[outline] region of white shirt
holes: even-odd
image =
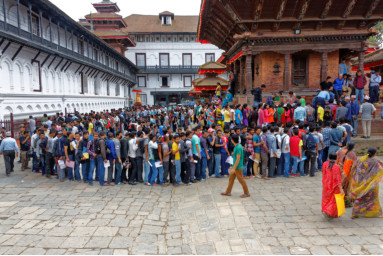
[[[274,136],[276,136],[276,141],[278,146],[279,144],[279,150],[277,146],[277,153],[276,151],[277,158],[280,158],[281,156],[281,152],[282,154],[281,149],[281,137],[279,133],[278,133]]]
[[[136,152],[138,148],[137,142],[136,141],[136,137],[135,139],[131,139],[129,142],[129,147],[128,156],[132,158],[136,158]]]
[[[290,153],[290,140],[288,134],[283,134],[281,137],[281,152],[285,154],[286,153]]]

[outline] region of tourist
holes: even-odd
[[[367,154],[357,160],[353,167],[351,171],[352,178],[351,187],[351,197],[355,200],[352,212],[352,218],[365,217],[382,217],[382,211],[379,200],[379,182],[383,175],[383,163],[376,158],[377,148],[369,148]]]
[[[243,160],[244,158],[243,149],[240,143],[239,142],[239,136],[235,134],[232,137],[232,142],[235,146],[233,153],[233,163],[234,163],[231,171],[230,172],[229,183],[226,192],[222,192],[221,195],[227,196],[231,196],[231,192],[236,177],[242,186],[244,193],[239,197],[243,198],[250,197],[250,194],[245,180],[243,177]]]
[[[355,88],[356,94],[356,100],[358,101],[360,97],[360,104],[363,104],[364,96],[364,88],[367,83],[367,79],[366,78],[363,74],[361,70],[358,70],[354,79],[353,84]]]
[[[366,95],[365,98],[366,101],[360,106],[360,117],[362,121],[363,133],[363,134],[362,138],[367,139],[369,139],[371,134],[371,123],[373,118],[375,118],[375,113],[376,109],[374,105],[369,102],[370,98],[370,97]]]
[[[325,91],[331,89],[329,88],[333,86],[333,83],[331,81],[332,78],[329,76],[328,76],[325,81],[324,81],[320,83],[321,91]]]
[[[322,196],[322,212],[324,216],[325,216],[327,220],[338,217],[338,210],[336,201],[335,194],[344,194],[342,186],[341,169],[336,163],[337,156],[335,152],[331,152],[329,156],[330,160],[324,163],[323,166],[322,181],[323,185]]]
[[[2,142],[0,146],[0,155],[3,154],[3,159],[4,157],[6,175],[10,177],[10,173],[14,171],[14,159],[19,156],[19,148],[18,148],[16,140],[13,138],[11,138],[11,132],[6,132],[5,134],[6,138],[2,140]]]

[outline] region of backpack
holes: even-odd
[[[326,108],[325,106],[324,113],[324,120],[332,120],[332,114],[331,109],[327,106]]]
[[[312,133],[308,133],[310,134],[307,134],[306,139],[306,150],[311,151],[316,149],[316,142],[313,134]]]
[[[276,141],[277,150],[281,149],[281,146],[278,142],[277,135],[275,135]],[[282,142],[281,143],[282,145]]]
[[[101,151],[100,144],[99,140],[96,140],[95,143],[94,147],[96,155],[97,154],[101,154]]]

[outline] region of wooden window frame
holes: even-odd
[[[215,53],[205,53],[205,63],[209,62],[207,60],[207,56],[209,55],[213,55],[213,63],[215,60]]]
[[[170,87],[170,83],[169,76],[167,75],[162,75],[164,76],[160,76],[161,80],[161,87],[169,88]],[[162,82],[162,80],[165,76],[167,79],[168,84],[167,85],[163,85]]]
[[[138,57],[139,55],[143,55],[144,57],[144,64],[145,62],[144,66],[145,68],[147,63],[146,62],[146,53],[137,53],[135,54],[136,62],[137,67],[138,65]]]
[[[137,79],[138,87],[147,87],[147,85],[146,76],[137,76]],[[140,78],[144,78],[145,84],[144,86],[141,86],[139,82]]]
[[[183,53],[182,56],[182,66],[185,67],[184,58],[184,56],[189,55],[190,55],[190,61],[191,59],[190,66],[194,65],[193,64],[192,57],[192,53]],[[187,66],[189,66],[188,64]]]
[[[187,88],[193,87],[192,86],[192,76],[183,76],[183,86]],[[191,81],[190,86],[186,86],[185,83],[186,80],[184,79],[186,78],[189,77],[190,79],[190,83]]]
[[[162,67],[161,62],[161,55],[167,55],[168,61],[168,65],[165,67],[170,67],[170,54],[168,53],[159,53],[159,67]]]

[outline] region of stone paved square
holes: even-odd
[[[15,172],[9,177],[5,176],[2,157],[0,163],[0,254],[197,254],[383,254],[383,221],[379,219],[350,219],[351,213],[350,208],[340,219],[327,222],[321,214],[321,176],[319,172],[314,178],[305,177],[289,179],[279,178],[268,181],[253,179],[247,180],[251,194],[250,198],[240,200],[241,186],[236,182],[231,197],[223,197],[219,194],[226,186],[229,179],[212,179],[189,186],[171,187],[157,187],[121,185],[107,188],[96,185],[92,187],[82,183],[68,181],[61,183],[54,179],[48,180],[37,174],[20,171],[20,166],[16,163]]]

